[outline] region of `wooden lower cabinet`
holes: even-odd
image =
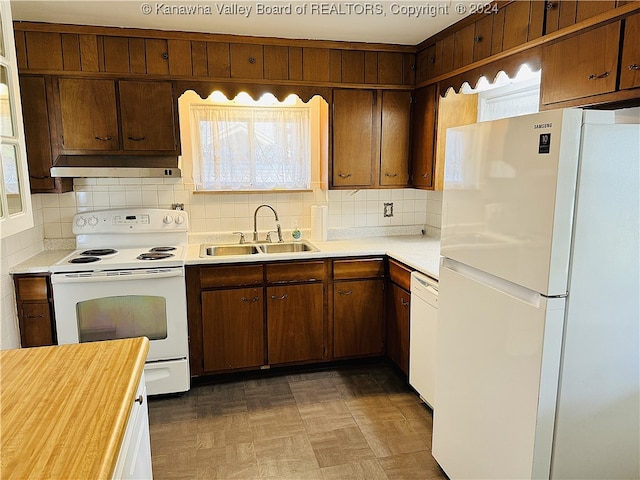
[[[202,326],[203,356],[204,370],[210,372],[239,368],[258,367],[264,364],[264,333],[263,288],[239,288],[213,291],[206,291],[202,293]]]
[[[266,288],[268,343],[268,361],[270,365],[286,363],[309,361],[318,361],[324,359],[324,289],[322,283],[295,285],[273,286]]]
[[[26,347],[48,346],[57,344],[57,339],[53,309],[53,300],[49,274],[22,274],[14,276],[14,282],[20,334],[21,346]]]
[[[382,313],[384,309],[384,279],[370,279],[339,282],[335,283],[333,289],[333,330],[334,334],[333,345],[333,352],[334,358],[341,358],[376,355],[382,355],[384,351],[384,326]]]
[[[409,367],[409,325],[410,303],[410,292],[391,282],[389,290],[386,333],[387,337],[387,355],[400,369],[404,373],[408,375]]]

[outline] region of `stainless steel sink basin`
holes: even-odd
[[[215,256],[244,255],[250,255],[260,253],[255,245],[241,245],[237,244],[229,245],[212,245],[201,244],[200,257]]]
[[[314,251],[318,251],[318,249],[308,243],[303,241],[301,242],[270,243],[258,245],[261,251],[267,254],[274,253],[292,253]]]

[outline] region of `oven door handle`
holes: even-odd
[[[61,273],[52,275],[51,280],[53,284],[68,283],[91,283],[147,279],[149,280],[162,278],[179,277],[184,277],[184,270],[181,268],[165,269],[159,268],[160,269],[137,270],[127,270],[100,272]]]

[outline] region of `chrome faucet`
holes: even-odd
[[[273,214],[274,213],[277,231],[278,237],[278,242],[282,243],[283,241],[282,235],[281,228],[279,221],[278,215],[274,208],[266,204],[264,204],[257,207],[254,213],[254,222],[253,241],[258,243],[257,220],[257,216],[258,212],[262,207],[266,207],[272,210]]]

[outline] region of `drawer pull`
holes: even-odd
[[[351,177],[351,176],[350,172],[349,174],[344,174],[340,173],[337,175],[341,178],[347,178]]]
[[[100,136],[96,136],[95,139],[99,141],[103,141],[105,142],[113,140],[113,137],[111,136],[106,136],[102,137]]]
[[[252,297],[254,298],[249,299],[246,297],[241,297],[241,301],[244,302],[257,302],[259,300],[259,296]]]
[[[401,303],[403,307],[407,307],[408,306],[410,302],[408,301],[405,302],[405,301],[401,296],[400,301],[401,299]]]
[[[633,70],[640,70],[640,66],[636,64],[630,64],[632,65],[628,65],[628,70],[632,71]]]
[[[429,174],[427,173],[425,173],[420,175],[424,178],[428,178]]]
[[[398,173],[391,174],[387,173],[385,173],[386,178],[387,177],[394,178],[398,176]]]
[[[128,136],[127,138],[132,141],[143,141],[147,138],[144,136],[140,137]]]
[[[607,71],[599,75],[592,74],[588,76],[588,79],[591,80],[600,79],[608,77],[610,75],[610,71]]]
[[[38,315],[25,315],[25,318],[30,320],[35,319],[39,319],[44,317],[44,315],[42,314]]]
[[[139,397],[135,399],[135,402],[140,404],[141,406],[143,403],[144,399],[143,395],[139,395]]]
[[[341,295],[351,295],[353,293],[352,290],[348,290],[346,291],[342,290],[338,290],[338,293]]]
[[[271,295],[271,299],[276,300],[283,300],[289,297],[287,296],[289,295],[285,294],[281,295],[283,296],[278,297],[274,295]]]

